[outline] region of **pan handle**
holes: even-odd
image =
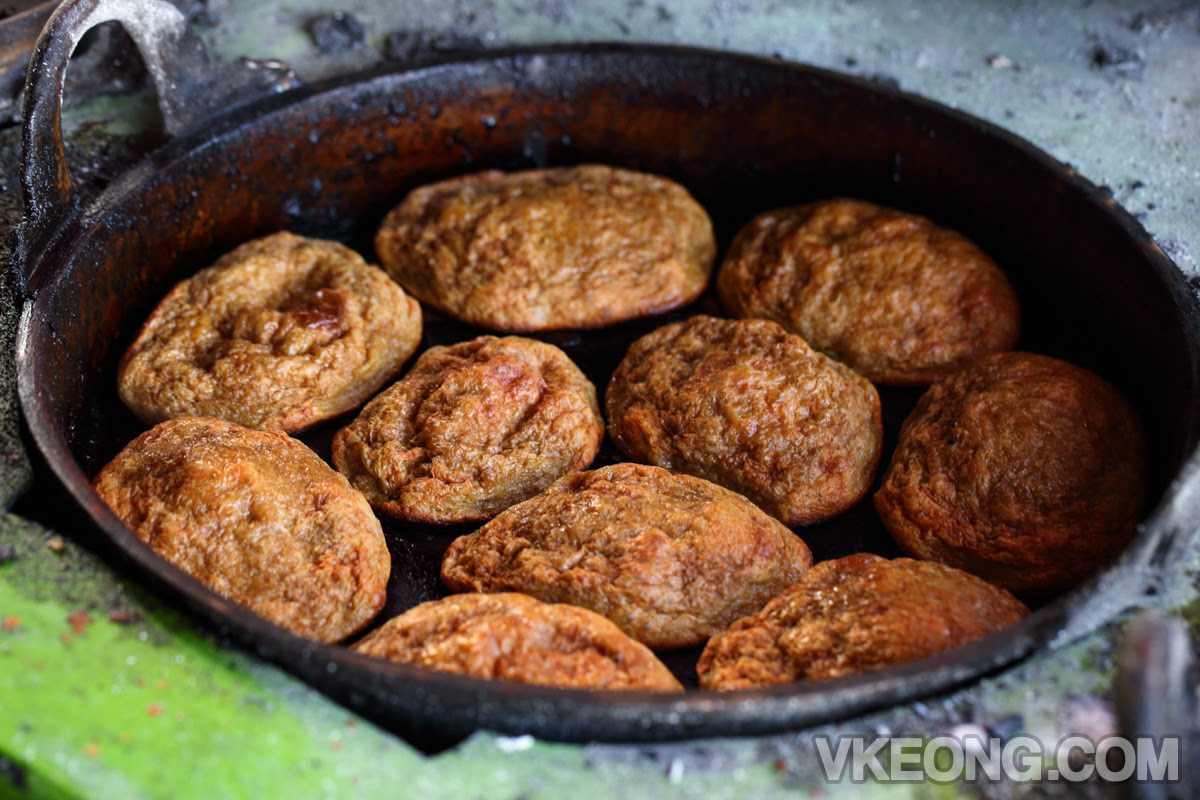
[[[193,31],[180,11],[164,0],[68,0],[58,7],[45,25],[32,54],[26,83],[23,113],[23,159],[21,180],[26,216],[18,230],[15,279],[22,296],[30,282],[29,266],[39,260],[30,256],[40,254],[54,239],[61,220],[65,219],[75,203],[62,140],[62,96],[68,60],[84,33],[106,21],[120,21],[136,44],[154,84],[166,132],[173,137],[214,112],[268,93],[281,91],[300,83],[290,68],[280,62],[243,60],[222,63],[210,58],[200,38]]]

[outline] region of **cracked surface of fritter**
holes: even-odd
[[[355,652],[399,663],[482,678],[570,688],[679,692],[683,687],[649,649],[627,636],[608,620],[588,610],[568,605],[545,603],[520,593],[482,594],[471,593],[426,602],[385,623],[353,646]]]
[[[929,383],[988,353],[1012,349],[1018,337],[1019,312],[1016,294],[998,266],[970,240],[923,217],[855,200],[838,199],[770,211],[753,219],[736,236],[716,278],[717,295],[732,316],[770,319],[801,336],[812,346],[881,384],[920,385]]]
[[[1118,389],[1090,371],[1047,356],[1016,352],[994,355],[932,386],[921,398],[901,429],[898,445],[874,501],[879,516],[898,544],[909,554],[953,565],[1015,592],[1054,592],[1070,587],[1113,558],[1133,535],[1146,498],[1145,449],[1140,420]]]
[[[858,502],[871,486],[880,455],[882,433],[880,397],[872,384],[849,368],[811,349],[801,338],[766,320],[729,320],[700,316],[656,330],[634,343],[612,377],[606,396],[608,431],[617,447],[630,459],[701,477],[744,495],[788,525],[804,525],[834,516]]]
[[[716,251],[712,225],[705,210],[678,184],[657,176],[597,164],[506,173],[494,170],[454,178],[416,189],[384,219],[376,238],[376,251],[389,274],[421,301],[464,322],[509,332],[598,327],[669,310],[694,300],[707,285]]]
[[[937,563],[903,559],[888,560],[871,554],[857,554],[816,564],[791,587],[753,615],[740,620],[710,640],[697,665],[702,688],[723,690],[746,689],[797,681],[836,678],[927,657],[987,635],[1019,621],[1029,610],[1009,593],[965,572]]]
[[[797,579],[811,563],[810,550],[800,538],[744,498],[707,481],[640,464],[619,464],[564,477],[542,494],[508,510],[477,531],[454,541],[444,555],[442,580],[455,591],[519,591],[550,601],[585,606],[611,619],[625,632],[651,647],[667,648],[698,644],[734,620],[757,609]]]
[[[94,479],[95,490],[134,533],[154,551],[220,595],[303,637],[325,642],[338,641],[361,629],[384,605],[391,561],[379,522],[362,496],[305,445],[279,431],[256,431],[213,418],[179,418],[159,424],[130,443]]]
[[[421,355],[409,373],[365,406],[356,420],[337,434],[333,443],[333,463],[378,510],[403,520],[441,523],[483,520],[540,492],[561,476],[588,467],[597,453],[605,430],[593,385],[558,347],[521,337],[483,337],[450,346],[432,348]]]
[[[296,431],[354,408],[376,391],[416,349],[423,327],[419,305],[384,273],[341,244],[282,232],[246,243],[173,288],[152,313],[119,364],[118,389],[123,402],[148,426],[178,416],[208,416],[222,418],[251,428]]]

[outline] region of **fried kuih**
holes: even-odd
[[[589,466],[599,447],[605,430],[593,385],[559,348],[526,338],[483,336],[468,342],[426,350],[406,376],[369,403],[355,421],[336,435],[332,451],[334,464],[378,510],[401,519],[439,523],[479,521],[537,494],[563,475]]]
[[[753,688],[797,681],[836,678],[926,657],[990,634],[1020,620],[1029,610],[1006,591],[964,572],[945,565],[902,558],[890,561],[871,554],[857,554],[816,564],[791,587],[753,615],[740,620],[709,641],[697,665],[701,688],[723,690]]]
[[[876,511],[895,540],[909,554],[959,567],[1016,593],[1047,593],[1070,587],[1113,558],[1133,536],[1146,496],[1143,436],[1138,416],[1115,387],[1085,369],[1046,356],[1016,352],[991,356],[928,389],[903,425],[895,453],[875,499]]]
[[[700,316],[656,330],[634,343],[612,377],[606,397],[609,433],[617,447],[630,459],[701,477],[744,495],[789,525],[803,525],[834,516],[858,502],[870,488],[880,456],[882,432],[880,399],[872,383],[845,366],[812,350],[801,338],[766,320],[729,320]]]
[[[716,290],[723,306],[733,316],[771,319],[804,338],[810,345],[881,384],[925,385],[982,356],[1014,347],[1019,331],[1019,311],[1015,292],[998,266],[967,238],[919,216],[855,200],[837,199],[770,211],[753,219],[735,238],[716,278]]]
[[[808,547],[797,536],[744,498],[707,481],[645,465],[619,464],[564,477],[542,494],[504,512],[482,528],[453,542],[443,558],[442,579],[455,591],[520,591],[544,600],[584,606],[609,618],[628,634],[651,647],[668,648],[697,644],[738,618],[757,609],[797,579],[812,562]]]
[[[351,409],[368,398],[396,372],[420,342],[422,320],[419,305],[377,267],[368,265],[356,252],[340,244],[282,232],[244,244],[173,288],[155,309],[118,366],[118,389],[122,401],[147,425],[182,416],[219,417],[251,428],[296,431]]]
[[[220,595],[301,636],[324,642],[336,642],[360,630],[384,605],[391,562],[380,524],[361,495],[303,444],[278,431],[254,431],[218,419],[185,417],[161,423],[129,444],[94,479],[95,490],[134,533],[160,555]]]
[[[519,593],[463,594],[423,603],[392,619],[353,646],[355,652],[400,663],[476,677],[569,688],[607,689],[679,692],[683,687],[647,647],[631,639],[606,618],[585,609],[567,605],[545,603]]]
[[[675,308],[696,298],[707,284],[716,250],[711,222],[702,207],[678,184],[657,176],[598,164],[505,173],[493,170],[459,177],[415,189],[386,216],[376,238],[376,251],[391,276],[423,302],[463,322],[509,332],[598,327]]]

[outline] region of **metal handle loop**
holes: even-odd
[[[62,97],[68,60],[81,39],[90,29],[105,22],[120,21],[135,43],[153,81],[166,133],[175,136],[212,112],[269,92],[282,91],[299,83],[291,69],[277,62],[259,62],[243,59],[234,63],[215,63],[180,11],[164,0],[69,0],[55,10],[41,33],[30,62],[24,101],[22,187],[26,217],[18,231],[16,278],[18,288],[24,290],[32,276],[26,273],[34,253],[40,252],[52,241],[59,224],[73,208],[74,200],[62,137]]]

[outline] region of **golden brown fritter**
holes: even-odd
[[[697,644],[738,618],[757,609],[797,579],[812,562],[808,547],[793,533],[740,496],[706,481],[639,464],[620,464],[564,477],[541,495],[507,510],[476,532],[455,540],[444,554],[442,580],[455,591],[520,591],[544,600],[585,606],[609,618],[628,634],[651,647],[668,648]]]
[[[255,431],[214,418],[183,418],[163,422],[130,443],[94,479],[96,491],[129,528],[158,554],[218,594],[303,637],[325,642],[339,641],[362,628],[384,605],[391,562],[379,523],[366,501],[307,447],[279,431]]]
[[[697,665],[702,688],[724,690],[753,688],[797,681],[837,678],[926,657],[990,634],[1020,620],[1029,610],[1005,591],[971,575],[942,564],[905,559],[887,560],[871,554],[857,554],[816,564],[793,586],[755,613],[710,640]]]
[[[899,545],[909,554],[953,565],[1015,592],[1053,592],[1072,586],[1117,555],[1133,534],[1145,500],[1144,442],[1139,419],[1117,389],[1091,372],[1051,357],[1025,353],[993,355],[931,387],[922,397],[901,429],[898,445],[875,501],[876,512]]]
[[[338,433],[333,442],[333,463],[378,510],[405,520],[441,523],[483,520],[538,493],[564,474],[588,467],[595,456],[605,432],[593,385],[560,349],[548,344],[524,338],[484,336],[448,347],[435,347],[423,353],[407,375],[368,404],[353,423]]]
[[[661,177],[606,166],[585,165],[508,173],[488,171],[451,179],[416,189],[385,218],[375,240],[379,258],[392,277],[423,302],[462,321],[498,330],[515,332],[602,326],[675,308],[696,298],[707,284],[716,250],[710,219],[683,187]]]
[[[683,688],[666,667],[645,646],[631,639],[605,618],[585,609],[559,604],[548,604],[518,593],[454,595],[419,605],[392,619],[352,647],[357,653],[435,670],[490,679],[500,679],[555,687],[678,692]]]
[[[838,199],[770,211],[753,219],[735,238],[716,279],[717,294],[726,310],[734,316],[771,319],[804,338],[810,345],[881,384],[925,385],[988,353],[1012,349],[1017,339],[1020,319],[1016,296],[1003,272],[979,248],[958,233],[935,225],[926,218],[854,200]]]
[[[296,431],[353,408],[374,393],[414,351],[422,334],[420,306],[378,268],[366,264],[358,254],[343,245],[282,232],[240,246],[189,279],[177,284],[156,308],[121,361],[117,378],[121,399],[146,425],[181,416],[219,417],[251,428]]]
[[[617,447],[631,459],[701,477],[744,495],[789,525],[802,525],[828,518],[856,504],[870,488],[880,456],[882,430],[880,401],[874,386],[851,369],[812,350],[804,341],[773,322],[758,320],[727,320],[701,316],[658,329],[634,343],[612,377],[606,399],[609,433]]]

